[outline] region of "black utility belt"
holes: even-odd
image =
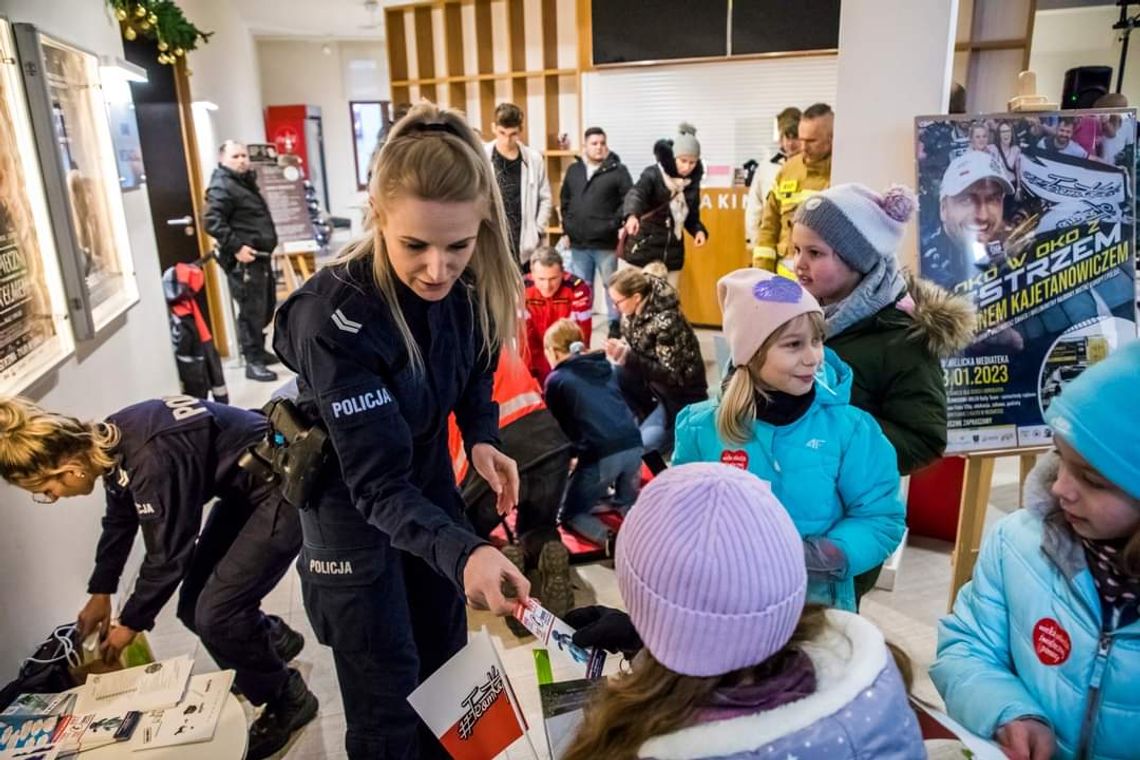
[[[261,408],[268,421],[268,430],[265,438],[247,450],[239,461],[239,465],[262,481],[278,484],[285,500],[299,509],[307,508],[312,490],[328,457],[329,445],[327,433],[319,423],[310,421],[297,407],[291,399],[277,397]]]

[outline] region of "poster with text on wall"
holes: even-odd
[[[71,354],[74,348],[73,338],[67,322],[63,288],[36,156],[35,147],[9,25],[0,18],[0,396],[16,394]]]
[[[1044,411],[1068,382],[1136,336],[1135,221],[1136,157],[1136,111],[1124,109],[962,117],[937,116],[916,118],[917,175],[919,202],[919,267],[921,276],[971,300],[977,309],[977,333],[972,344],[959,356],[943,360],[948,406],[948,452],[984,451],[1050,445],[1052,436],[1044,422]]]

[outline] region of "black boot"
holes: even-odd
[[[275,382],[278,378],[276,373],[268,369],[262,364],[249,361],[246,366],[245,371],[245,378],[261,382]]]
[[[317,713],[319,704],[317,699],[308,688],[299,672],[290,667],[289,677],[278,697],[267,704],[261,714],[249,729],[249,745],[246,760],[261,760],[272,755],[284,747],[289,741],[291,734],[313,719]]]
[[[272,647],[283,662],[288,663],[297,657],[304,648],[305,640],[302,634],[292,629],[279,617],[275,615],[266,615],[270,625],[269,637]]]
[[[267,367],[276,364],[280,364],[280,359],[273,351],[261,349],[254,358],[258,361],[256,362]]]

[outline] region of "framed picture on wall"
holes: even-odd
[[[369,177],[370,162],[383,135],[387,129],[389,114],[389,101],[350,101],[350,114],[353,132],[353,142],[357,189],[361,191],[366,190]]]
[[[35,144],[9,24],[0,17],[0,396],[16,394],[64,360],[74,351],[74,340],[68,320],[65,295],[35,149]]]
[[[97,56],[52,37],[27,24],[13,24],[41,166],[75,334],[79,340],[91,339],[139,300],[122,199],[119,170],[108,117],[108,109],[99,76],[99,62]]]

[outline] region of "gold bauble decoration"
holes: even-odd
[[[156,25],[158,20],[157,14],[150,13],[147,18],[148,22],[152,25]]]
[[[144,20],[139,23],[139,29],[143,31],[148,31],[151,27],[150,23]]]
[[[143,18],[147,16],[147,11],[142,5],[138,5],[135,10],[135,16],[139,18]]]
[[[185,52],[183,48],[179,47],[178,47],[173,50],[175,56],[179,57],[183,56]]]
[[[133,27],[126,27],[124,31],[124,36],[126,40],[130,41],[134,41],[137,37],[137,33]]]
[[[120,21],[124,21],[127,19],[128,15],[126,10],[122,8],[118,8],[115,12],[116,18]]]
[[[157,46],[159,51],[163,52],[168,51],[169,47],[167,43],[163,41],[159,41]]]

